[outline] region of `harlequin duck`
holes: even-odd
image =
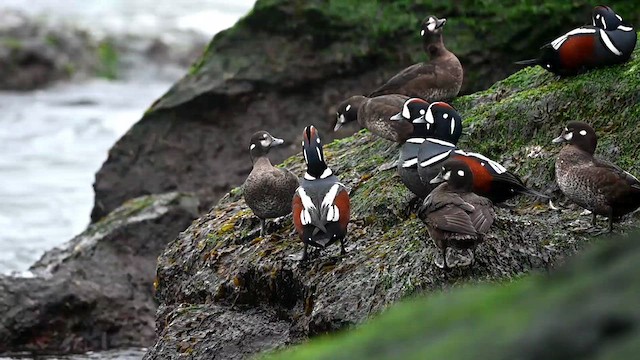
[[[461,150],[456,145],[462,133],[462,118],[452,106],[443,102],[437,102],[429,104],[420,99],[411,99],[406,102],[402,112],[395,117],[401,116],[406,120],[411,120],[415,126],[422,123],[425,127],[417,126],[413,132],[423,136],[427,139],[420,144],[417,157],[403,162],[406,166],[418,162],[418,173],[421,179],[423,192],[428,192],[434,187],[429,182],[439,171],[442,162],[447,159],[457,159],[466,163],[474,174],[473,191],[478,194],[488,198],[495,203],[503,202],[519,194],[526,194],[539,197],[546,197],[548,196],[527,188],[520,178],[506,169],[500,164],[480,154]]]
[[[593,9],[592,16],[592,25],[579,27],[570,31],[542,47],[539,58],[517,62],[522,65],[539,65],[549,71],[561,76],[575,75],[590,69],[627,62],[636,45],[637,35],[634,29],[623,22],[622,18],[609,7],[605,6],[598,6]]]
[[[250,143],[250,153],[253,164],[253,169],[244,183],[244,200],[260,220],[261,224],[260,236],[265,236],[265,219],[281,217],[291,213],[291,201],[296,190],[299,185],[298,178],[289,171],[276,168],[272,165],[267,155],[272,147],[284,144],[283,140],[274,137],[266,131],[259,131],[252,135]]]
[[[409,137],[413,129],[412,123],[406,122],[391,121],[390,118],[401,110],[404,103],[409,97],[396,94],[391,94],[370,98],[360,95],[351,97],[341,103],[338,107],[334,129],[335,132],[343,125],[357,120],[361,126],[365,127],[374,134],[385,139],[399,143],[404,143]]]
[[[422,23],[420,34],[423,40],[423,49],[430,58],[429,62],[415,64],[401,71],[369,95],[371,97],[395,93],[424,99],[428,101],[446,100],[455,98],[459,93],[463,79],[463,68],[457,57],[445,47],[442,38],[443,27],[446,23],[446,19],[439,19],[434,16],[428,16]]]
[[[552,143],[569,143],[558,154],[555,165],[556,180],[561,190],[567,198],[593,213],[593,223],[595,227],[596,215],[603,215],[608,217],[609,221],[608,231],[612,231],[614,220],[640,207],[640,183],[636,177],[607,161],[593,157],[597,144],[597,137],[592,127],[582,122],[569,122],[559,137],[554,139]]]
[[[315,127],[309,126],[304,129],[303,154],[307,166],[307,170],[302,181],[293,198],[292,204],[294,225],[304,245],[302,260],[306,260],[308,245],[324,248],[337,241],[340,241],[341,253],[345,255],[344,242],[350,217],[350,202],[348,193],[346,188],[326,165],[320,137]]]
[[[428,233],[441,252],[434,262],[439,268],[447,268],[447,248],[467,249],[470,255],[468,265],[472,263],[474,257],[473,250],[482,239],[493,223],[495,214],[491,201],[472,192],[473,182],[473,173],[467,164],[458,160],[448,160],[443,163],[440,171],[437,176],[430,181],[433,184],[442,183],[433,190],[425,200],[418,212],[418,216],[427,226]]]

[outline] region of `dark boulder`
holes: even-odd
[[[153,288],[157,257],[168,242],[176,237],[179,232],[188,226],[197,214],[198,200],[189,194],[169,193],[138,198],[127,202],[61,248],[49,251],[24,274],[13,276],[0,276],[0,353],[58,353],[81,352],[106,348],[150,345],[155,337],[153,324],[157,307]]]

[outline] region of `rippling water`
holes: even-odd
[[[77,83],[60,84],[47,89],[24,93],[0,92],[0,274],[25,270],[48,249],[61,244],[83,230],[88,223],[93,200],[92,185],[95,173],[106,158],[108,149],[129,127],[139,119],[146,108],[167,89],[176,78],[149,79],[148,74],[144,77],[110,82],[98,79]],[[90,30],[98,35],[108,33],[132,33],[153,36],[170,36],[175,32],[191,30],[211,35],[232,25],[253,6],[253,0],[51,0],[0,0],[0,10],[9,9],[18,10],[32,17],[67,23]]]

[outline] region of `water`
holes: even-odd
[[[62,244],[83,230],[88,223],[93,201],[92,186],[94,175],[106,158],[108,150],[119,137],[138,120],[153,101],[164,93],[180,74],[174,72],[172,76],[163,76],[150,80],[148,75],[110,82],[98,79],[57,85],[46,89],[26,93],[0,92],[0,274],[24,271],[48,249]],[[209,37],[219,31],[232,25],[253,6],[253,0],[121,0],[0,0],[0,10],[18,10],[34,18],[44,18],[53,23],[60,22],[87,29],[97,37],[108,34],[129,33],[167,38],[175,37],[181,32],[200,32]]]

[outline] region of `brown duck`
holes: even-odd
[[[485,235],[493,223],[495,214],[492,203],[489,199],[479,196],[471,191],[473,184],[473,174],[467,163],[457,160],[447,160],[443,165],[438,175],[430,183],[444,183],[435,188],[427,197],[418,212],[419,218],[426,224],[429,235],[440,250],[434,261],[439,268],[448,268],[447,251],[449,247],[468,250],[469,256],[468,261],[459,265],[471,265],[474,260],[474,250],[478,243],[482,241]]]
[[[592,127],[583,122],[569,122],[559,137],[554,139],[552,143],[569,143],[558,154],[555,165],[556,180],[563,194],[570,200],[593,213],[593,225],[596,226],[596,215],[603,215],[609,217],[608,232],[612,231],[614,220],[640,207],[640,183],[637,178],[610,162],[593,157],[597,146],[597,137]]]
[[[404,143],[410,136],[413,130],[413,125],[407,121],[395,121],[390,118],[402,110],[404,102],[410,98],[406,96],[395,94],[384,95],[371,98],[360,95],[350,97],[341,103],[338,107],[333,131],[337,131],[342,125],[356,121],[362,126],[366,128],[374,134],[378,136],[397,143]]]
[[[451,100],[458,95],[463,81],[463,68],[457,57],[445,47],[442,37],[443,28],[446,23],[446,19],[439,19],[434,16],[428,16],[423,22],[421,28],[421,35],[423,39],[423,48],[430,60],[426,62],[415,64],[403,70],[369,95],[373,97],[388,94],[400,94],[412,97],[422,98],[430,102]]]
[[[274,167],[267,156],[268,152],[272,147],[281,145],[285,141],[274,137],[266,131],[259,131],[252,135],[250,143],[250,153],[253,163],[253,169],[245,181],[243,194],[246,203],[260,220],[261,226],[260,236],[265,236],[266,219],[288,215],[292,210],[291,202],[299,184],[298,178],[289,171]]]

